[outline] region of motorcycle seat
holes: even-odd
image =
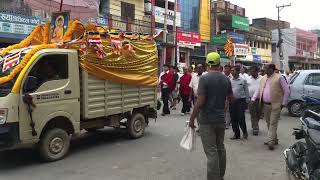
[[[306,124],[308,128],[320,131],[320,122],[312,118],[306,117],[308,118],[304,118],[303,120]]]
[[[312,129],[308,129],[308,133],[310,138],[313,142],[314,143],[317,145],[320,145],[320,131],[318,130]]]

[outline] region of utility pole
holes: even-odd
[[[278,9],[278,37],[279,35],[278,40],[278,42],[277,47],[279,48],[279,52],[280,66],[280,70],[283,71],[284,69],[284,60],[283,53],[282,42],[283,44],[282,34],[280,26],[280,14],[281,10],[282,10],[286,7],[287,7],[291,6],[291,2],[290,4],[278,6],[277,4],[276,8]]]
[[[177,27],[176,22],[177,24],[176,20],[177,16],[177,0],[175,0],[174,3],[174,12],[173,23],[174,43],[173,59],[173,62],[174,60],[173,65],[177,65],[178,61],[177,45]]]
[[[167,25],[168,9],[168,0],[165,0],[165,6],[164,21],[164,25],[163,38],[163,42],[165,45],[163,48],[163,62],[165,65],[166,59],[166,51],[167,35]]]

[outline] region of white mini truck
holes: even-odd
[[[128,135],[132,138],[138,138],[144,135],[146,125],[148,124],[150,118],[156,118],[157,114],[155,109],[157,102],[157,87],[127,85],[97,78],[89,74],[80,68],[77,50],[63,49],[45,49],[37,52],[14,80],[0,86],[0,150],[13,149],[28,145],[35,145],[39,151],[42,158],[47,161],[55,161],[63,158],[68,152],[72,135],[76,135],[83,129],[90,131],[94,131],[105,127],[106,126],[118,128],[123,127],[127,129]],[[7,75],[11,70],[2,73],[0,77]]]

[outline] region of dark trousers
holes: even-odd
[[[163,114],[170,114],[169,106],[169,102],[170,90],[169,88],[162,88],[161,90],[163,105]]]
[[[240,131],[239,126],[244,134],[247,134],[247,128],[246,124],[245,117],[246,101],[245,98],[241,98],[243,99],[237,99],[232,102],[229,107],[231,119],[233,131],[236,137],[240,137]]]
[[[190,112],[190,107],[189,96],[183,95],[181,93],[181,97],[183,104],[183,106],[181,112],[183,113]]]

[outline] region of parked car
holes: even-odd
[[[290,88],[290,94],[288,102],[288,108],[290,115],[297,117],[302,115],[304,101],[303,96],[308,96],[316,98],[320,98],[320,70],[302,70],[295,73],[290,80],[289,84]]]

